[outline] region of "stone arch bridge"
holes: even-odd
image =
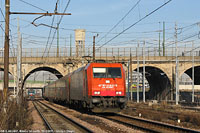
[[[150,86],[150,90],[147,97],[149,99],[157,99],[159,100],[172,99],[174,93],[175,79],[175,69],[176,65],[174,57],[166,56],[149,56],[146,60],[145,66],[146,72],[145,76]],[[86,64],[92,60],[91,57],[88,56],[80,58],[76,57],[42,57],[44,58],[38,57],[22,57],[22,65],[23,85],[26,80],[31,74],[35,72],[45,70],[43,71],[48,71],[54,74],[59,78]],[[192,78],[192,56],[183,56],[179,58],[179,78],[184,73],[185,73]],[[122,57],[104,57],[96,57],[96,60],[103,60],[106,62],[116,62],[123,63],[126,73],[128,72],[128,65],[130,61],[130,57],[126,56]],[[195,76],[194,85],[200,85],[200,56],[195,56],[194,64],[195,72]],[[16,57],[10,57],[9,73],[15,77],[17,76],[16,65]],[[137,72],[137,58],[132,56],[132,70]],[[139,56],[139,70],[142,74],[143,70],[143,58]],[[2,72],[4,68],[3,63],[3,58],[0,58],[0,69]]]

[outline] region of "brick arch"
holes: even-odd
[[[153,67],[159,69],[164,72],[169,79],[172,84],[172,82],[171,70],[169,71],[166,70],[166,66],[162,65],[157,66],[154,64],[146,64],[145,66],[149,67]],[[138,69],[137,68],[137,64],[135,64],[132,66],[132,70]],[[139,67],[143,67],[143,64],[140,64]],[[171,69],[171,65],[169,68]]]
[[[145,73],[145,76],[148,82],[149,82],[150,89],[147,93],[146,91],[147,97],[145,97],[149,100],[155,99],[158,100],[164,100],[170,98],[171,88],[172,84],[169,77],[166,72],[164,68],[162,71],[162,67],[156,67],[155,65],[151,65],[147,64],[149,65],[145,65],[146,69],[146,72],[148,72],[147,76]],[[142,74],[143,70],[143,65],[142,63],[139,67],[139,70]],[[131,70],[135,71],[137,70],[137,66],[133,66],[133,69]]]
[[[196,85],[200,85],[200,79],[199,81],[200,77],[200,64],[196,64],[195,66],[194,64],[194,84]],[[179,76],[180,78],[183,74],[183,73],[187,74],[192,80],[192,66],[191,65],[187,65],[187,67],[184,67],[186,68],[182,71],[180,72],[182,72]]]
[[[22,85],[23,87],[26,80],[32,73],[40,71],[48,71],[54,74],[59,78],[63,77],[65,74],[64,67],[62,68],[58,65],[33,65],[30,67],[27,66],[28,69],[27,70],[25,69],[25,76],[22,83]],[[27,67],[22,67],[25,68],[26,68]]]
[[[187,64],[181,67],[179,67],[179,70],[182,70],[180,71],[179,72],[179,79],[183,74],[184,73],[191,68],[192,68],[192,65],[191,64]],[[200,66],[200,64],[194,64],[194,67],[196,67]]]
[[[25,70],[25,78],[26,76],[26,75],[30,73],[32,71],[36,69],[45,67],[46,68],[50,68],[54,69],[60,73],[61,75],[62,73],[62,76],[66,75],[67,73],[65,70],[65,68],[58,64],[54,65],[32,65],[25,67],[23,67]],[[24,68],[28,68],[26,69]]]
[[[8,73],[13,76],[14,76],[14,71],[13,73],[12,67],[9,67]],[[4,66],[0,66],[0,71],[4,71]],[[15,69],[15,68],[14,67],[14,69]]]

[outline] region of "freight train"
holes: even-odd
[[[73,107],[82,107],[90,110],[93,112],[118,112],[126,106],[126,94],[125,73],[122,64],[116,63],[90,63],[85,66],[78,69],[71,73],[44,87],[43,94],[44,98],[52,101],[65,103]]]

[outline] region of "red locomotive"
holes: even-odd
[[[64,102],[70,105],[75,106],[87,108],[94,112],[116,112],[121,110],[125,106],[126,102],[126,94],[125,73],[122,64],[116,63],[90,63],[85,66],[80,68],[73,72],[50,84],[44,87],[44,91],[43,94],[44,98],[54,101],[60,102]]]

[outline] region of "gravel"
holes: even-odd
[[[127,133],[140,132],[142,131],[135,130],[131,128],[125,126],[117,123],[95,115],[93,115],[82,113],[79,112],[68,108],[57,104],[51,103],[47,101],[43,101],[43,102],[48,104],[49,105],[53,108],[67,116],[77,122],[88,128],[94,132],[99,133],[99,132],[104,133],[112,133],[110,132],[119,133]]]
[[[46,130],[46,128],[42,119],[35,108],[32,102],[30,101],[28,102],[29,110],[30,114],[33,119],[33,123],[31,129],[32,130],[34,131],[41,130],[39,131]]]

